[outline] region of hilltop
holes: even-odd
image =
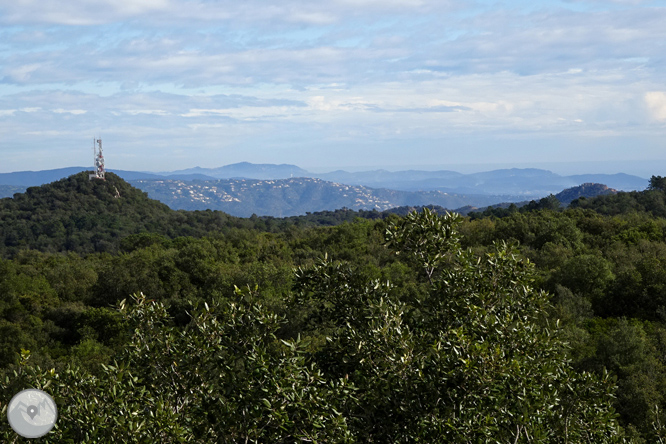
[[[581,197],[589,198],[602,195],[617,194],[618,191],[605,185],[597,183],[585,183],[579,186],[566,189],[554,196],[563,204],[569,204],[573,201]]]
[[[531,211],[543,209],[561,209],[570,205],[572,201],[576,201],[576,205],[579,198],[583,199],[617,194],[618,191],[603,184],[595,183],[584,183],[584,184],[566,189],[554,195],[550,195],[539,200],[524,201],[518,202],[504,202],[497,204],[491,205],[485,208],[479,208],[472,206],[461,207],[455,211],[463,215],[471,215],[475,218],[482,216],[504,216],[509,214],[511,209],[520,209],[520,211]]]
[[[88,180],[88,172],[84,171],[52,183],[38,187],[31,187],[21,194],[15,194],[13,198],[0,199],[0,251],[4,249],[0,256],[9,256],[21,249],[30,248],[45,251],[73,251],[81,253],[96,251],[116,251],[123,237],[146,232],[160,234],[171,238],[189,235],[194,236],[240,223],[237,219],[220,212],[192,213],[174,211],[164,204],[149,198],[146,193],[134,187],[113,173],[107,173],[106,181]]]

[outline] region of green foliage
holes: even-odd
[[[607,375],[599,379],[588,373],[578,375],[569,365],[555,329],[546,322],[547,299],[544,294],[531,288],[532,267],[504,245],[497,245],[494,252],[482,258],[461,249],[457,240],[459,217],[451,215],[441,217],[425,211],[407,218],[387,230],[387,242],[415,258],[414,265],[426,273],[432,288],[425,299],[405,301],[390,285],[372,281],[363,285],[350,268],[326,262],[299,273],[300,302],[314,318],[332,327],[325,348],[318,354],[320,365],[333,378],[347,377],[358,389],[358,402],[349,413],[353,432],[364,442],[614,442],[621,435],[610,403],[614,384]]]
[[[664,192],[666,192],[666,178],[661,176],[656,176],[652,175],[650,179],[648,187],[649,190],[658,190]]]
[[[523,212],[541,210],[548,210],[555,211],[560,209],[561,205],[560,201],[554,195],[550,194],[550,195],[541,199],[537,202],[535,201],[531,201],[526,205],[520,208],[520,211]]]
[[[110,174],[106,184],[76,176],[0,202],[0,254],[8,259],[0,259],[0,369],[4,403],[19,388],[48,383],[74,406],[71,415],[80,425],[57,425],[70,442],[156,442],[194,442],[223,441],[223,430],[237,441],[293,442],[296,436],[320,441],[409,442],[565,442],[603,442],[622,437],[609,404],[620,414],[619,422],[634,442],[664,442],[666,394],[666,219],[660,216],[666,202],[658,180],[648,191],[579,200],[570,209],[553,211],[546,200],[519,211],[516,206],[468,220],[436,208],[404,215],[344,210],[285,219],[264,218],[236,219],[218,212],[174,212],[147,199],[145,195],[121,183],[121,200],[108,195],[105,187],[117,180]],[[122,313],[111,306],[141,291],[151,296],[126,304]],[[31,349],[29,361],[16,361],[20,349]],[[234,292],[235,286],[253,288],[258,283],[261,291]],[[122,417],[117,432],[112,432],[113,417]],[[153,417],[140,408],[142,402],[155,411]],[[86,420],[95,425],[89,432],[82,429]],[[205,403],[211,393],[216,404]]]
[[[605,259],[596,255],[587,254],[572,257],[564,262],[552,277],[553,281],[567,288],[577,294],[583,294],[595,302],[606,294],[606,289],[613,284],[614,276],[612,272],[610,263]]]
[[[28,354],[0,380],[3,399],[27,385],[49,390],[61,409],[60,421],[44,442],[385,442],[554,443],[577,442],[618,442],[623,438],[611,406],[614,386],[610,377],[575,372],[569,364],[557,328],[547,321],[547,295],[533,288],[534,267],[504,243],[479,256],[461,247],[459,237],[461,217],[423,212],[390,224],[385,241],[404,257],[408,268],[392,266],[392,273],[404,279],[405,272],[422,273],[421,284],[400,286],[378,279],[374,267],[325,259],[297,270],[289,308],[275,303],[256,289],[234,290],[233,295],[188,306],[189,322],[176,322],[165,303],[142,295],[120,302],[120,318],[107,308],[71,310],[81,338],[72,349],[73,364],[54,368],[28,364]],[[159,271],[158,262],[172,271],[181,269],[200,289],[216,269],[216,261],[226,250],[212,240],[180,240],[169,246],[153,243],[120,256],[139,277]],[[374,229],[364,225],[340,227],[321,241],[335,240],[360,253],[374,237]],[[258,255],[273,243],[259,237],[252,250]],[[6,425],[0,425],[0,437],[7,440],[14,436]],[[128,335],[121,343],[105,342],[106,336],[121,338]],[[144,282],[161,282],[166,276]]]
[[[429,281],[433,283],[434,273],[447,258],[455,253],[455,248],[461,240],[458,231],[461,218],[457,213],[447,213],[443,216],[439,216],[425,207],[421,213],[412,212],[398,222],[389,226],[386,233],[387,246],[396,248],[398,254],[402,252],[409,254],[422,268]]]
[[[238,301],[220,306],[206,306],[193,317],[193,322],[182,332],[169,327],[164,307],[159,304],[148,304],[140,297],[136,308],[130,310],[130,324],[135,327],[134,337],[129,347],[127,360],[141,370],[142,377],[183,414],[197,438],[210,442],[291,442],[301,440],[319,441],[323,437],[332,442],[343,442],[349,439],[344,419],[339,412],[351,390],[344,381],[327,381],[316,367],[308,363],[300,341],[278,340],[275,334],[283,320],[259,304],[248,301],[253,295],[237,290]]]
[[[617,394],[618,400],[617,404],[624,423],[648,432],[653,428],[652,424],[661,421],[657,413],[658,405],[663,405],[664,399],[663,394],[666,388],[666,381],[664,363],[659,359],[661,342],[664,338],[664,328],[636,321],[609,319],[591,322],[591,334],[589,341],[593,351],[581,362],[580,366],[599,371],[606,369],[619,376],[619,381]]]
[[[44,390],[51,394],[58,408],[58,420],[54,429],[39,442],[48,443],[72,443],[94,442],[117,443],[192,442],[187,430],[179,424],[180,415],[154,394],[123,364],[104,365],[99,375],[93,375],[74,365],[69,366],[61,371],[43,369],[29,363],[30,353],[24,350],[18,368],[0,382],[0,393],[3,400],[8,400],[16,393],[28,387]],[[17,435],[4,420],[0,425],[0,439],[4,442],[16,442]],[[2,409],[4,415],[7,407],[3,402]]]
[[[601,214],[612,215],[624,214],[635,212],[648,213],[658,217],[666,217],[666,194],[661,188],[652,188],[642,192],[622,192],[612,195],[600,196],[589,199],[579,199],[575,200],[571,203],[571,207],[578,208],[591,209]]]
[[[140,295],[130,304],[122,302],[119,308],[133,334],[120,356],[121,362],[102,366],[103,370],[95,376],[74,365],[59,372],[28,365],[26,353],[14,374],[0,384],[0,390],[4,400],[20,387],[30,386],[50,391],[59,408],[59,420],[55,429],[44,441],[61,443],[98,442],[146,443],[159,442],[217,442],[288,443],[300,441],[315,442],[352,442],[343,414],[344,404],[352,400],[354,390],[346,380],[333,381],[325,379],[320,371],[306,359],[301,341],[278,340],[274,334],[283,320],[260,305],[245,300],[248,295],[238,290],[239,301],[225,306],[208,306],[198,311],[185,331],[171,326],[165,306]],[[0,427],[0,436],[6,443],[15,435],[4,422]]]

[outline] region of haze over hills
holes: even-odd
[[[470,174],[464,174],[446,170],[436,171],[413,170],[392,172],[384,170],[357,172],[336,171],[322,174],[312,174],[294,165],[254,164],[243,162],[218,168],[198,168],[162,173],[110,170],[133,185],[173,208],[190,210],[217,209],[236,216],[246,217],[253,214],[280,217],[341,208],[382,210],[402,206],[437,205],[454,210],[462,208],[476,208],[512,202],[523,202],[544,197],[586,183],[601,183],[610,188],[624,191],[645,189],[648,179],[624,174],[594,174],[563,176],[542,169],[506,169]],[[0,174],[0,197],[10,197],[28,187],[52,182],[86,169],[81,166],[36,172],[31,171]]]
[[[369,210],[376,209],[381,211],[400,206],[438,205],[452,210],[466,205],[485,206],[490,205],[500,199],[511,199],[511,196],[466,195],[450,194],[439,191],[405,191],[341,184],[314,178],[291,178],[276,180],[237,179],[223,179],[215,181],[147,180],[129,181],[132,185],[148,193],[150,197],[165,203],[174,209],[195,210],[220,210],[237,217],[248,217],[253,214],[280,217],[300,215],[310,212],[347,208],[356,210],[365,209]]]
[[[405,191],[437,191],[460,194],[509,195],[523,196],[525,198],[537,198],[585,183],[602,183],[612,188],[624,191],[644,190],[647,182],[646,178],[622,173],[612,174],[583,174],[563,176],[544,169],[528,168],[513,168],[466,174],[448,170],[430,171],[418,170],[388,171],[383,169],[354,172],[341,170],[325,173],[311,173],[295,165],[254,164],[246,162],[242,162],[217,168],[203,168],[199,167],[171,172],[159,173],[172,179],[182,179],[183,174],[198,174],[219,179],[236,179],[240,178],[266,180],[284,179],[296,177],[318,178],[327,181],[345,184]],[[136,179],[127,177],[126,181]]]
[[[493,195],[494,194],[523,196],[523,198],[537,198],[585,183],[602,183],[612,188],[624,191],[642,190],[646,187],[647,179],[626,174],[586,174],[571,176],[562,176],[547,170],[529,168],[523,169],[511,168],[478,173],[464,174],[448,171],[407,171],[391,172],[382,170],[353,173],[338,171],[317,176],[329,180],[343,182],[347,184],[389,188],[406,191],[425,190],[435,190],[452,193]]]
[[[585,183],[603,183],[612,188],[624,191],[643,190],[646,186],[647,178],[620,173],[616,174],[581,174],[569,176],[563,176],[544,169],[528,168],[514,168],[467,174],[446,170],[434,171],[412,170],[399,171],[375,170],[359,172],[349,172],[341,170],[325,173],[311,173],[295,165],[256,164],[243,162],[216,168],[203,168],[199,167],[177,171],[156,173],[108,169],[126,180],[157,179],[161,178],[183,180],[246,179],[273,180],[300,177],[318,178],[323,180],[352,185],[359,185],[408,191],[425,191],[436,190],[448,192],[480,194],[497,194],[542,195],[559,192],[563,189]],[[0,185],[34,186],[55,181],[89,168],[83,167],[72,167],[50,170],[0,173]]]
[[[158,173],[172,178],[177,175],[198,174],[218,179],[244,178],[266,180],[282,179],[294,177],[313,177],[311,173],[295,165],[283,164],[255,164],[247,162],[242,162],[215,168],[206,168],[198,167],[170,172]]]

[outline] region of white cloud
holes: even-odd
[[[190,146],[214,148],[230,132],[237,147],[297,146],[310,156],[327,155],[338,143],[359,148],[373,145],[394,146],[406,151],[426,140],[434,147],[449,139],[523,140],[545,137],[599,138],[611,135],[637,139],[660,128],[653,122],[666,120],[663,73],[666,68],[662,42],[666,40],[666,8],[585,6],[568,10],[555,1],[538,7],[508,7],[496,2],[475,3],[438,0],[332,0],[324,3],[305,0],[264,1],[137,0],[18,0],[0,5],[0,23],[20,25],[0,27],[0,143],[3,147],[50,132],[63,140],[99,130],[123,140],[126,146],[151,144],[187,151]],[[312,147],[328,146],[324,153]]]
[[[657,120],[666,121],[666,92],[656,91],[646,92],[644,98],[653,119]]]
[[[375,7],[379,6],[384,7],[406,7],[410,8],[422,6],[428,2],[421,0],[335,0],[334,3],[338,3],[342,5],[361,7],[373,6]]]
[[[354,12],[341,1],[329,6],[312,6],[307,2],[291,0],[261,8],[254,2],[237,6],[225,3],[177,2],[158,2],[128,10],[127,15],[146,9],[162,7],[167,15],[190,6],[193,11],[222,8],[237,22],[227,18],[211,27],[194,22],[161,24],[154,21],[128,22],[120,28],[112,25],[82,29],[82,35],[61,30],[42,43],[17,45],[12,57],[0,58],[0,78],[9,83],[32,84],[75,83],[81,81],[141,83],[149,85],[169,83],[182,86],[285,84],[303,88],[324,83],[367,83],[418,78],[425,79],[451,74],[513,72],[521,75],[560,72],[583,75],[587,72],[616,70],[630,76],[643,75],[632,70],[639,68],[655,70],[664,68],[661,44],[666,38],[666,8],[630,11],[577,13],[562,11],[524,14],[519,11],[490,11],[460,19],[440,11],[425,15],[415,2],[397,0],[395,5],[414,15],[398,13],[355,18]],[[308,26],[291,23],[300,15],[317,15]],[[376,2],[369,0],[358,6],[359,10],[371,10]],[[10,31],[5,31],[6,41],[19,39]],[[337,19],[346,15],[351,18],[349,24]],[[423,8],[434,8],[432,3],[423,2]],[[57,49],[48,45],[58,41]]]
[[[169,114],[168,112],[164,110],[152,109],[131,109],[127,110],[123,111],[128,114],[133,116],[140,115],[150,115],[165,116]]]
[[[21,65],[7,70],[6,75],[8,79],[14,82],[21,83],[28,82],[31,78],[33,73],[43,68],[43,64],[37,63],[31,63],[33,64]]]
[[[4,21],[10,23],[44,23],[74,26],[80,26],[111,23],[126,19],[141,18],[153,23],[168,22],[175,23],[194,20],[205,22],[224,20],[249,23],[266,22],[300,23],[310,25],[327,25],[341,20],[345,17],[364,15],[383,15],[393,12],[410,13],[421,12],[426,9],[450,8],[447,1],[439,0],[335,0],[328,2],[312,2],[308,0],[284,0],[280,2],[268,2],[264,0],[248,0],[241,2],[233,0],[219,0],[214,2],[203,0],[70,0],[63,2],[56,0],[18,0],[0,6],[0,11],[4,11]]]
[[[306,23],[313,25],[327,25],[335,22],[336,18],[330,14],[325,13],[321,12],[295,12],[290,14],[288,18],[289,21],[299,22]]]
[[[59,114],[67,114],[78,115],[85,114],[88,112],[85,110],[76,109],[70,110],[63,109],[61,108],[57,108],[59,109],[54,109],[53,112]]]
[[[1,5],[0,10],[5,12],[5,21],[11,23],[45,23],[75,26],[89,25],[107,23],[120,19],[163,11],[170,7],[169,0],[69,0],[65,2],[54,0],[18,0]]]
[[[649,4],[654,2],[654,0],[565,0],[569,2],[581,3],[602,4],[606,4],[609,2],[613,4],[632,6],[635,6],[643,4]]]

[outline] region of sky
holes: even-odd
[[[584,165],[588,172],[638,172],[666,166],[666,0],[488,0],[466,1],[432,0],[279,0],[0,0],[0,172],[92,165],[93,138],[102,137],[107,168],[149,171],[170,171],[198,166],[217,167],[238,162],[294,164],[313,171],[373,169],[482,169],[494,165],[525,167],[560,164],[562,171]]]

